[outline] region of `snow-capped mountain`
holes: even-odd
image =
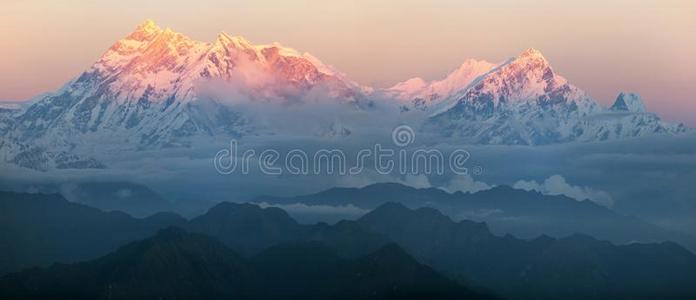
[[[335,71],[309,54],[302,54],[293,49],[284,47],[278,44],[264,45],[253,45],[242,37],[220,33],[214,42],[208,43],[196,41],[169,29],[161,29],[149,19],[127,37],[114,44],[78,81],[83,80],[98,81],[99,84],[119,93],[115,99],[121,102],[139,101],[145,97],[148,102],[165,102],[174,94],[177,101],[186,102],[200,98],[199,82],[213,79],[230,83],[242,88],[252,97],[267,100],[279,99],[284,101],[284,96],[293,92],[302,93],[320,84],[326,87],[336,96],[351,96],[353,84],[347,81]]]
[[[468,59],[464,63],[441,80],[436,80],[427,82],[421,78],[417,77],[398,83],[390,88],[386,89],[386,93],[400,100],[405,102],[404,106],[407,110],[413,108],[426,111],[436,108],[443,104],[443,100],[448,99],[455,93],[463,89],[476,79],[485,74],[495,67],[495,64],[481,60]]]
[[[0,161],[40,170],[56,168],[103,168],[108,166],[97,159],[121,152],[187,147],[212,142],[229,142],[230,138],[252,135],[284,135],[289,127],[297,127],[318,138],[340,139],[351,135],[354,131],[350,124],[314,104],[330,104],[332,110],[355,109],[376,120],[398,118],[399,110],[394,110],[395,118],[383,118],[384,109],[369,115],[375,104],[372,100],[385,95],[404,111],[416,109],[418,119],[425,115],[421,129],[431,131],[456,143],[533,145],[577,141],[598,141],[658,134],[675,134],[688,130],[682,125],[662,122],[656,115],[648,113],[637,94],[622,93],[611,108],[604,108],[556,73],[539,51],[531,49],[498,65],[484,61],[468,60],[443,79],[427,82],[418,78],[411,79],[384,90],[376,90],[358,85],[313,56],[278,44],[255,45],[243,38],[220,33],[213,42],[200,42],[147,20],[127,36],[114,44],[87,70],[58,90],[32,99],[27,105],[0,110]],[[250,103],[273,106],[274,115],[263,109],[261,120],[247,109]],[[303,114],[298,121],[287,116],[295,113]]]
[[[578,141],[596,141],[643,136],[654,134],[674,134],[687,131],[683,125],[663,122],[654,114],[646,113],[639,97],[634,94],[621,94],[611,109],[605,108],[595,102],[588,94],[571,84],[563,77],[555,73],[549,63],[540,52],[534,49],[528,49],[518,56],[496,67],[456,93],[447,101],[450,105],[434,112],[425,125],[427,129],[462,142],[492,144],[515,144],[532,145]]]
[[[110,145],[102,148],[111,151],[133,150],[149,148],[189,146],[192,138],[202,136],[212,138],[244,135],[255,129],[252,122],[231,107],[241,101],[274,102],[282,105],[304,100],[354,103],[362,98],[362,88],[311,55],[278,44],[254,45],[242,37],[233,37],[221,32],[212,43],[196,41],[180,33],[158,27],[154,22],[148,20],[136,28],[133,32],[110,47],[89,69],[57,91],[44,97],[25,109],[0,122],[0,134],[2,138],[2,153],[5,159],[28,165],[35,165],[35,161],[51,161],[46,153],[54,151],[77,153],[79,149],[89,150],[98,145]]]

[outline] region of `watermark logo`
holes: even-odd
[[[269,175],[280,175],[284,174],[295,175],[358,175],[369,168],[380,174],[418,175],[443,174],[447,171],[460,175],[470,174],[468,163],[471,157],[470,153],[464,149],[455,149],[445,153],[437,149],[431,149],[415,146],[416,132],[409,125],[400,125],[392,130],[392,145],[375,144],[370,147],[360,149],[354,153],[348,153],[341,149],[329,148],[312,151],[300,149],[293,149],[283,152],[276,149],[249,149],[241,151],[237,140],[231,140],[229,147],[218,151],[213,159],[214,167],[218,173],[226,175],[235,173],[248,174],[253,167],[258,169],[261,173]],[[471,175],[478,175],[482,173],[482,167],[474,166]]]
[[[392,134],[392,139],[395,145],[400,147],[404,147],[415,142],[415,132],[410,126],[406,125],[400,125],[393,129]]]

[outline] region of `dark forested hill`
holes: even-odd
[[[55,265],[47,269],[33,269],[8,275],[0,279],[0,298],[5,299],[367,299],[490,299],[494,298],[468,290],[416,261],[394,244],[387,245],[366,256],[350,260],[342,258],[318,243],[297,243],[274,246],[249,259],[242,256],[212,238],[203,235],[188,233],[178,228],[169,228],[160,231],[153,237],[126,245],[113,253],[95,260],[69,265]]]
[[[133,240],[148,237],[162,227],[185,224],[186,220],[177,215],[169,213],[160,213],[139,220],[121,212],[106,212],[80,204],[69,202],[58,194],[35,194],[0,192],[0,254],[0,274],[32,266],[45,266],[54,262],[73,262],[101,256]]]
[[[485,224],[468,221],[455,222],[435,209],[423,208],[412,210],[398,203],[386,203],[358,220],[365,228],[384,235],[401,246],[423,262],[454,278],[465,278],[474,284],[486,287],[510,298],[530,299],[689,299],[696,296],[696,255],[672,242],[645,244],[615,245],[609,242],[578,234],[558,239],[542,236],[532,240],[524,240],[509,236],[492,235]]]

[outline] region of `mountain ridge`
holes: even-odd
[[[398,83],[386,89],[386,92],[401,100],[406,102],[405,108],[412,108],[427,111],[437,110],[441,106],[446,105],[445,100],[455,93],[463,89],[478,78],[493,69],[497,65],[483,60],[467,59],[460,66],[449,73],[444,78],[430,81],[427,82],[419,77],[412,78]]]
[[[197,41],[168,28],[162,29],[149,19],[124,38],[114,43],[91,67],[57,91],[41,98],[30,106],[0,119],[0,150],[6,161],[22,166],[39,170],[67,168],[106,168],[104,164],[92,157],[93,145],[99,145],[104,154],[147,149],[186,148],[194,145],[193,140],[202,139],[208,142],[219,137],[237,137],[265,130],[232,107],[250,102],[272,102],[281,105],[291,105],[299,100],[339,102],[348,107],[352,107],[362,100],[362,88],[314,57],[277,44],[253,45],[242,37],[231,37],[223,32],[211,43]]]
[[[251,201],[268,205],[289,205],[294,204],[336,206],[354,205],[359,208],[371,210],[389,202],[397,202],[412,209],[425,208],[433,208],[457,220],[470,220],[487,223],[491,230],[497,234],[511,234],[524,238],[534,238],[543,234],[555,237],[562,237],[577,233],[582,233],[621,244],[638,241],[649,242],[672,240],[678,241],[692,250],[696,249],[696,239],[690,235],[668,230],[634,217],[627,216],[588,200],[580,201],[561,195],[544,195],[538,192],[521,190],[506,186],[497,186],[490,189],[471,193],[456,192],[452,193],[436,188],[416,188],[397,183],[378,183],[359,188],[332,188],[317,193],[292,197],[280,197],[260,196]]]
[[[308,104],[302,110],[313,110],[314,104],[335,105],[332,111],[351,112],[359,111],[376,120],[381,120],[379,114],[386,110],[397,119],[412,110],[420,111],[411,127],[450,143],[460,144],[542,145],[563,143],[607,141],[657,135],[675,135],[690,131],[684,125],[664,122],[656,115],[645,111],[641,101],[634,94],[621,94],[612,108],[602,107],[587,94],[556,73],[540,51],[531,48],[498,65],[483,61],[468,60],[442,79],[430,82],[415,79],[389,89],[377,90],[361,86],[311,55],[277,44],[255,45],[242,37],[220,33],[213,42],[200,42],[167,28],[163,29],[148,19],[131,33],[114,43],[91,67],[57,91],[43,96],[26,108],[0,112],[0,156],[7,163],[42,171],[57,169],[108,169],[108,159],[120,153],[176,148],[191,149],[198,145],[247,136],[277,136],[283,134],[283,125],[263,121],[264,111],[260,104],[282,109],[291,105]],[[349,124],[344,126],[339,113],[325,114],[322,107],[315,112],[328,120],[302,118],[309,125],[300,133],[317,138],[347,138],[352,132]],[[252,103],[254,107],[251,114],[247,106]]]

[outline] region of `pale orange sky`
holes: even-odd
[[[288,0],[223,1],[209,0],[185,1],[100,1],[0,0],[0,99],[14,100],[25,99],[36,94],[56,89],[88,67],[114,42],[126,35],[145,19],[154,19],[160,26],[169,27],[199,40],[212,41],[220,31],[243,36],[255,43],[277,42],[310,53],[347,74],[352,79],[366,85],[382,87],[416,76],[431,79],[441,77],[470,57],[499,62],[530,47],[540,49],[558,72],[605,104],[610,103],[621,90],[640,92],[649,108],[667,119],[696,124],[696,2],[687,0],[599,1],[515,1],[511,0],[465,1],[432,0],[428,1],[386,0],[323,1],[319,0],[292,1]]]

